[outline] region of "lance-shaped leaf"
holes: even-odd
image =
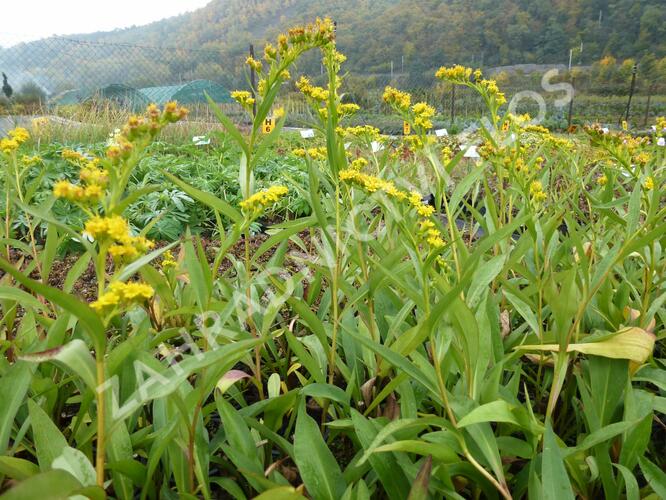
[[[567,352],[579,352],[585,354],[610,358],[615,359],[627,359],[638,364],[644,364],[654,350],[656,336],[638,327],[630,327],[622,330],[611,336],[602,338],[598,341],[572,344],[568,345]],[[545,344],[543,345],[527,345],[519,346],[515,349],[529,351],[548,351],[559,352],[560,348],[558,344]]]

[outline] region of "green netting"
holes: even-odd
[[[62,106],[79,104],[88,97],[88,93],[85,92],[79,89],[74,89],[63,92],[55,96],[50,99],[50,104],[58,106]]]
[[[139,89],[148,101],[161,105],[169,101],[177,101],[182,104],[198,104],[207,102],[205,95],[206,92],[215,102],[230,102],[231,100],[228,90],[223,86],[217,83],[207,80],[197,80],[185,84],[170,86],[150,87]]]
[[[112,84],[94,91],[82,101],[110,101],[122,107],[138,110],[145,108],[150,102],[141,92],[136,89],[120,84]]]

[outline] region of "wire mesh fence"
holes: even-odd
[[[232,66],[222,61],[217,51],[185,49],[176,47],[157,47],[129,44],[79,40],[63,37],[53,37],[35,42],[20,44],[0,50],[0,69],[6,76],[6,85],[16,99],[31,100],[38,98],[52,103],[69,104],[82,101],[96,93],[126,101],[141,101],[141,89],[167,86],[172,87],[181,86],[193,81],[204,80],[221,85],[229,84],[230,79],[226,67]]]
[[[22,104],[24,111],[35,110],[102,100],[130,109],[143,107],[150,102],[162,103],[172,99],[199,109],[206,108],[205,91],[218,102],[228,102],[230,89],[249,86],[248,70],[242,63],[242,57],[231,57],[214,50],[154,46],[65,37],[53,37],[0,49],[0,71],[6,76],[5,87],[11,90],[12,102]],[[416,98],[425,100],[436,106],[441,121],[451,123],[478,118],[484,112],[484,104],[481,98],[469,89],[435,84],[432,70],[419,74],[407,72],[368,75],[348,74],[345,87],[346,98],[360,105],[365,113],[381,117],[386,110],[381,107],[381,94],[385,85],[390,84],[413,91]],[[628,98],[621,93],[630,85],[616,85],[617,95],[599,96],[594,82],[584,76],[589,68],[580,67],[581,76],[575,81],[576,101],[572,111],[576,121],[614,121],[623,114]],[[557,103],[559,94],[543,88],[540,71],[522,72],[520,67],[510,67],[508,80],[505,71],[497,71],[498,82],[510,101],[516,96],[527,91],[541,95],[546,105],[546,119],[554,126],[561,127],[567,123],[568,107]],[[631,109],[632,116],[638,124],[666,111],[665,89],[640,79]],[[293,87],[286,87],[281,104],[295,113],[296,122],[306,120],[307,110],[295,95]],[[521,100],[515,110],[535,115],[540,111],[537,102],[528,98]],[[319,64],[314,57],[300,68],[323,80],[326,75],[318,74]],[[565,67],[559,67],[561,83],[569,78]],[[0,92],[0,108],[9,101]]]

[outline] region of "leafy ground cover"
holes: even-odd
[[[4,194],[0,274],[0,485],[4,498],[62,497],[115,498],[662,498],[665,494],[666,358],[664,354],[666,286],[663,119],[646,136],[591,125],[576,136],[557,136],[523,116],[508,115],[503,92],[479,72],[459,66],[439,69],[438,79],[476,91],[488,109],[478,133],[461,143],[434,138],[433,107],[389,86],[381,98],[398,120],[410,123],[411,135],[390,138],[371,126],[349,126],[358,106],[344,102],[343,57],[336,49],[332,22],[322,20],[292,30],[265,48],[263,61],[247,60],[261,76],[255,93],[233,92],[251,125],[239,128],[218,108],[215,113],[225,133],[211,149],[163,144],[157,138],[188,115],[175,102],[133,117],[104,144],[61,145],[41,142],[39,130],[14,129],[0,142]],[[306,141],[283,130],[286,116],[274,101],[303,53],[320,50],[328,81],[323,88],[294,75],[312,116],[316,139]],[[275,118],[275,129],[262,133],[265,117]]]

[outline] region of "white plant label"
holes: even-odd
[[[438,137],[444,137],[449,135],[448,130],[444,128],[445,129],[439,129],[435,131],[435,135]]]
[[[315,137],[315,134],[313,129],[303,129],[305,130],[301,130],[300,133],[301,137],[305,139],[310,139]]]
[[[205,136],[194,136],[192,139],[194,145],[198,146],[205,145],[209,145],[211,142],[210,138],[208,138]]]
[[[464,155],[465,158],[480,158],[480,156],[477,151],[477,147],[474,145],[470,145]]]
[[[373,141],[371,144],[373,153],[376,153],[383,150],[384,148],[384,146],[380,143],[376,141]]]

